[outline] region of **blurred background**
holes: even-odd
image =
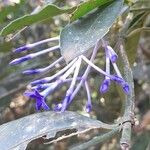
[[[8,65],[10,61],[29,52],[24,52],[20,54],[13,54],[12,50],[28,43],[32,43],[46,38],[58,36],[61,30],[68,22],[69,17],[64,14],[45,21],[41,23],[34,24],[20,32],[6,37],[0,37],[0,124],[1,124],[20,118],[36,112],[34,108],[34,100],[30,100],[22,95],[24,91],[29,88],[29,82],[45,76],[50,76],[65,65],[65,62],[57,65],[48,72],[40,75],[24,75],[20,72],[29,68],[38,68],[46,66],[51,63],[59,57],[61,53],[57,52],[50,53],[47,55],[43,55],[35,59],[16,66],[10,66]],[[136,124],[139,126],[133,128],[132,141],[131,145],[133,150],[150,150],[150,32],[144,31],[136,35],[125,39],[127,51],[129,58],[133,56],[136,57],[131,66],[133,71],[135,88],[135,115],[137,119]],[[102,121],[106,123],[113,123],[117,121],[123,113],[124,97],[122,91],[118,91],[118,86],[114,84],[111,85],[111,90],[106,94],[102,96],[99,92],[99,87],[103,78],[93,70],[92,70],[89,77],[89,81],[91,90],[93,109],[90,114],[85,113],[86,94],[83,88],[75,98],[72,105],[71,105],[68,110],[80,112],[79,113]],[[36,7],[43,5],[43,0],[0,0],[0,30],[11,21],[26,14],[30,14]],[[56,144],[44,145],[42,138],[29,143],[28,150],[66,150],[70,145],[90,139],[94,134],[98,134],[98,131],[91,134],[71,137],[73,138],[63,140]],[[132,21],[132,25],[136,24],[129,29],[128,33],[130,33],[140,26],[150,28],[150,1],[148,0],[140,0],[133,6],[133,13],[135,17]],[[120,136],[119,135],[99,145],[89,148],[91,150],[114,150],[119,149],[119,140]],[[115,46],[115,41],[117,40],[116,33],[122,26],[127,14],[126,12],[121,18],[120,16],[113,26],[110,32],[106,37],[112,46]],[[55,102],[58,102],[62,99],[67,88],[67,85],[65,85],[48,97],[48,102],[50,106],[53,106]],[[79,4],[81,0],[45,0],[44,3],[54,2],[57,6],[73,6]],[[95,60],[95,64],[103,68],[104,68],[104,59],[102,50],[100,50]],[[33,50],[34,52],[58,44],[56,43],[47,43],[49,44],[44,44],[37,47]],[[131,5],[133,1],[127,1],[128,5]],[[142,13],[142,12],[148,14],[144,16],[138,14]],[[141,10],[145,7],[149,9]]]

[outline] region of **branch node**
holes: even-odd
[[[127,143],[121,143],[121,149],[124,150],[129,150],[129,144]]]

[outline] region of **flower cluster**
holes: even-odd
[[[104,79],[100,87],[100,91],[102,94],[106,93],[109,89],[111,82],[112,81],[113,81],[120,85],[125,93],[129,94],[130,91],[128,83],[124,80],[117,66],[116,62],[118,58],[118,56],[114,50],[103,40],[98,40],[96,43],[92,53],[89,59],[85,56],[81,55],[77,57],[68,63],[65,67],[55,74],[51,76],[36,80],[30,83],[32,88],[31,87],[32,91],[27,91],[23,94],[26,96],[35,99],[36,105],[36,109],[39,110],[42,108],[46,110],[50,109],[46,102],[46,97],[64,83],[70,83],[70,85],[64,97],[64,99],[53,108],[56,111],[61,111],[61,112],[65,111],[79,91],[82,86],[84,87],[87,94],[87,98],[86,109],[87,112],[90,112],[92,108],[91,95],[91,94],[87,78],[90,72],[91,68],[93,68],[99,73],[104,76]],[[59,45],[52,47],[41,51],[36,53],[32,53],[20,58],[18,58],[10,62],[11,65],[14,65],[19,64],[25,61],[27,61],[36,57],[43,54],[60,49]],[[96,56],[97,52],[101,45],[102,45],[105,51],[105,55],[106,63],[105,71],[100,68],[93,63],[94,60]],[[29,50],[41,44],[48,42],[55,41],[59,41],[59,37],[56,37],[52,38],[40,41],[33,44],[29,44],[18,48],[14,51],[15,53]],[[63,56],[48,66],[43,68],[33,69],[23,71],[24,74],[37,74],[49,70],[57,64],[64,60]],[[87,66],[83,74],[81,75],[79,74],[80,70],[82,61],[86,62]],[[110,67],[111,63],[116,73],[115,75],[110,73]]]

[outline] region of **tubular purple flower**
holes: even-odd
[[[125,82],[122,78],[115,76],[113,77],[114,81],[115,81],[120,85],[121,85],[122,88],[124,92],[128,95],[130,92],[130,88],[127,82]]]
[[[122,88],[124,92],[128,95],[130,92],[130,88],[127,82],[125,82],[123,78],[119,77],[116,75],[115,75],[111,77],[111,81],[112,80],[116,82],[120,85],[121,85]]]
[[[42,51],[35,53],[30,54],[23,57],[19,58],[16,59],[9,63],[12,65],[15,65],[23,62],[34,58],[40,55],[42,55],[49,52],[59,49],[59,46],[54,46],[54,47],[46,49]]]
[[[60,58],[48,66],[43,68],[36,69],[32,69],[23,71],[23,74],[27,74],[27,75],[40,73],[44,72],[50,69],[55,66],[55,65],[63,60],[63,57],[60,57]]]
[[[86,80],[85,83],[84,82],[85,86],[85,87],[87,94],[87,98],[86,111],[89,113],[92,109],[91,96],[89,86]]]
[[[116,63],[112,63],[113,66],[117,75],[115,75],[112,77],[112,81],[113,80],[119,83],[120,84],[124,82],[124,80],[121,74],[119,69],[118,68]]]
[[[112,63],[115,63],[117,61],[118,57],[118,56],[115,51],[114,51],[112,47],[108,46],[106,46],[106,48],[108,52],[109,57]]]
[[[41,69],[32,69],[23,71],[22,73],[27,75],[36,74],[43,72],[43,68],[39,68]]]
[[[121,85],[124,92],[128,95],[130,92],[130,88],[127,82],[123,81],[125,80],[123,79],[121,74],[116,64],[117,63],[113,63],[113,66],[117,74],[117,76],[114,76],[114,81],[117,80],[115,81]]]
[[[33,58],[32,57],[31,55],[29,55],[19,58],[15,59],[8,64],[12,65],[16,65],[21,63],[25,61],[27,61]]]
[[[122,88],[123,90],[127,95],[130,94],[130,88],[127,82],[125,82],[122,84]]]
[[[100,91],[103,95],[105,93],[109,90],[110,82],[110,78],[106,76],[105,77],[105,78],[100,87]],[[105,55],[106,59],[106,73],[109,74],[110,74],[110,60],[108,55],[108,51],[106,50],[105,49],[105,53],[106,57]]]
[[[25,45],[23,46],[22,46],[12,51],[16,53],[18,52],[25,51],[30,49],[30,46],[29,45]]]
[[[54,38],[50,38],[40,41],[37,42],[32,44],[28,44],[24,46],[18,48],[13,51],[14,52],[16,53],[28,50],[35,47],[36,46],[40,45],[41,44],[48,43],[46,42],[58,41],[59,39],[59,37],[52,37]]]
[[[129,92],[129,87],[128,85],[124,80],[115,62],[116,62],[116,61],[118,57],[114,50],[113,51],[112,47],[108,46],[104,40],[102,40],[103,44],[105,49],[106,57],[108,56],[110,59],[117,75],[111,76],[109,77],[111,78],[106,77],[105,79],[107,78],[112,80],[116,82],[121,85],[123,89],[126,94]],[[110,83],[110,81],[105,80],[107,81],[104,81],[102,85],[104,86],[100,89],[103,91],[104,91],[106,90],[107,92],[107,87]],[[108,75],[107,69],[106,72]],[[107,60],[106,61],[107,63]],[[110,75],[110,72],[109,73]]]
[[[45,101],[45,99],[48,95],[54,91],[61,82],[61,80],[60,80],[56,82],[55,81],[52,85],[51,83],[51,86],[47,87],[44,91],[40,92],[39,92],[36,90],[35,90],[31,92],[25,92],[24,95],[29,97],[32,98],[36,99],[36,109],[38,110],[42,107],[46,110],[48,110],[49,107],[47,105]]]
[[[116,62],[118,58],[118,56],[111,46],[107,45],[107,42],[102,39],[101,41],[102,41],[104,49],[105,49],[105,54],[106,52],[108,56],[112,63]]]
[[[102,94],[106,93],[109,89],[110,83],[110,79],[105,79],[102,83],[100,87],[100,91]]]
[[[120,84],[124,81],[123,78],[120,77],[116,75],[112,75],[111,78],[111,80],[116,82]]]

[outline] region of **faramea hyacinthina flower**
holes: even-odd
[[[50,110],[50,108],[46,102],[46,99],[48,95],[52,94],[55,90],[66,82],[70,84],[70,85],[64,96],[64,98],[60,103],[56,104],[53,110],[63,112],[66,110],[73,100],[81,88],[82,87],[84,88],[87,95],[86,111],[89,112],[92,110],[91,94],[90,89],[88,82],[88,76],[90,72],[91,68],[95,69],[100,75],[104,77],[104,79],[100,86],[100,90],[99,88],[100,93],[104,94],[105,93],[109,90],[111,82],[115,82],[115,83],[120,85],[123,90],[125,94],[129,94],[130,90],[128,83],[124,80],[120,72],[116,63],[118,56],[111,46],[108,45],[107,42],[101,39],[96,42],[93,50],[90,57],[89,58],[84,55],[81,55],[75,58],[68,63],[67,61],[67,64],[64,68],[60,70],[55,74],[51,76],[36,80],[30,83],[31,87],[31,91],[25,91],[24,95],[35,100],[35,105],[37,110],[43,109],[46,110]],[[58,45],[55,46],[47,49],[45,49],[35,53],[31,53],[23,57],[19,58],[18,58],[10,62],[10,65],[16,65],[34,58],[41,55],[54,51],[60,51],[61,47]],[[43,68],[31,69],[23,71],[23,74],[31,75],[34,74],[39,74],[49,70],[54,67],[55,67],[55,65],[60,63],[65,60],[64,59],[62,55],[61,57],[48,66]],[[31,49],[36,47],[37,46],[48,42],[59,41],[59,37],[54,37],[52,38],[46,39],[32,44],[28,44],[14,50],[14,53],[31,50]],[[96,56],[97,52],[101,46],[103,47],[105,55],[105,70],[103,70],[94,64],[94,60]],[[80,73],[81,69],[81,65],[83,61],[88,65],[82,74]],[[114,70],[116,72],[115,74],[111,74],[110,68],[111,64],[113,66]]]

